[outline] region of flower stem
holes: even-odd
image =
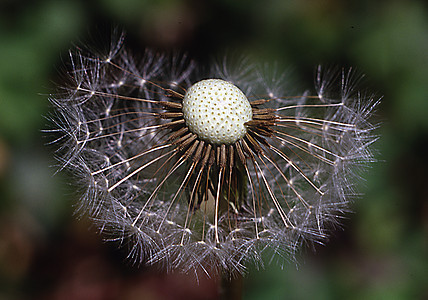
[[[220,299],[223,300],[241,300],[242,298],[243,281],[243,277],[241,273],[232,277],[223,275],[221,280],[220,293]]]

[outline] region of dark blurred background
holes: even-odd
[[[284,263],[282,270],[275,261],[260,271],[250,269],[244,281],[244,299],[428,299],[428,6],[423,1],[315,0],[218,1],[140,0],[39,0],[0,0],[0,299],[216,299],[218,292],[213,281],[202,280],[199,285],[181,275],[164,276],[151,268],[134,268],[124,261],[124,254],[111,244],[105,244],[86,219],[77,220],[73,214],[76,197],[69,185],[66,174],[54,175],[52,148],[44,144],[52,140],[40,131],[50,126],[45,118],[51,110],[47,97],[54,89],[54,82],[61,82],[60,73],[72,46],[110,40],[113,27],[127,32],[126,44],[136,53],[147,47],[181,50],[202,61],[217,57],[227,50],[247,55],[257,62],[277,62],[279,70],[286,70],[298,86],[311,87],[316,64],[321,64],[357,67],[366,76],[368,84],[383,100],[373,121],[383,123],[378,132],[382,138],[376,143],[378,162],[371,168],[361,189],[366,195],[353,206],[353,212],[343,222],[343,229],[337,230],[327,244],[301,253],[298,267],[293,263]]]

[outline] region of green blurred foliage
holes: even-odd
[[[422,1],[364,1],[314,0],[290,1],[279,0],[259,1],[100,0],[96,1],[11,0],[0,2],[0,279],[0,298],[31,298],[33,292],[40,298],[60,298],[60,280],[42,269],[66,272],[73,264],[65,261],[79,258],[78,254],[89,250],[78,246],[74,254],[64,251],[79,233],[81,244],[101,243],[97,236],[76,228],[71,212],[75,196],[69,189],[62,174],[54,176],[52,148],[43,145],[53,139],[40,132],[49,127],[45,118],[50,112],[48,94],[55,91],[53,82],[60,82],[59,73],[72,45],[89,39],[109,40],[112,28],[118,27],[128,33],[127,42],[135,53],[147,46],[162,49],[182,49],[203,61],[220,56],[227,50],[249,55],[254,62],[278,62],[278,69],[286,69],[301,86],[310,87],[315,66],[320,63],[355,67],[366,74],[368,86],[384,98],[374,119],[380,122],[377,162],[366,176],[362,189],[366,195],[353,206],[355,213],[345,220],[343,231],[338,230],[326,246],[316,246],[316,254],[305,250],[299,259],[298,269],[293,263],[285,263],[281,269],[275,261],[261,270],[250,269],[244,285],[244,299],[423,299],[428,297],[428,188],[426,142],[428,138],[428,6]],[[125,263],[119,269],[129,278],[133,273]],[[48,268],[49,263],[63,266],[65,270]],[[96,246],[97,251],[106,251],[104,247]]]

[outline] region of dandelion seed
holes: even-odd
[[[136,62],[117,44],[105,57],[95,54],[71,53],[70,83],[51,99],[60,117],[55,121],[62,136],[57,142],[61,143],[58,155],[63,167],[73,171],[84,190],[81,199],[81,211],[89,214],[109,239],[129,243],[129,257],[139,263],[163,263],[168,270],[176,269],[186,272],[202,269],[208,274],[223,272],[231,274],[244,272],[247,262],[261,263],[260,253],[269,247],[290,258],[303,243],[321,242],[326,238],[329,228],[348,207],[349,202],[356,196],[355,185],[360,170],[373,160],[369,147],[377,139],[372,133],[374,126],[367,121],[376,102],[352,90],[354,73],[345,71],[339,74],[318,70],[315,97],[306,92],[297,97],[285,96],[278,78],[271,83],[261,76],[249,78],[248,74],[261,74],[256,67],[244,66],[241,72],[234,73],[226,65],[216,66],[205,77],[198,77],[199,71],[195,64],[183,56],[168,56],[146,51],[141,62]],[[328,80],[339,76],[338,91],[332,90],[335,83]]]

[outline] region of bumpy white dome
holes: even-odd
[[[183,109],[184,118],[189,129],[201,139],[205,140],[213,144],[230,144],[235,142],[244,136],[247,131],[244,123],[252,119],[252,111],[250,103],[242,91],[237,87],[231,83],[220,79],[206,79],[198,82],[191,86],[186,93],[183,100]]]

